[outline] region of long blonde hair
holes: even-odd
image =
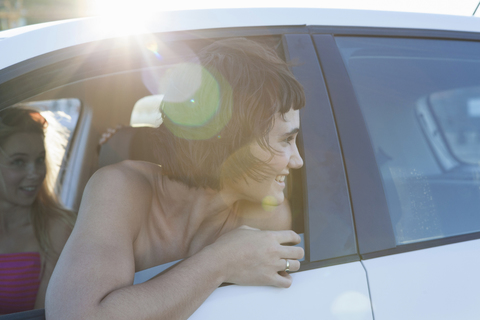
[[[55,219],[62,221],[67,227],[72,228],[75,222],[76,216],[73,212],[65,208],[61,203],[55,193],[55,179],[52,179],[52,174],[55,170],[52,167],[52,162],[49,156],[48,148],[46,148],[46,175],[38,194],[32,205],[30,213],[30,220],[33,226],[35,236],[40,248],[42,257],[44,261],[46,257],[58,258],[59,252],[54,252],[50,236],[49,222]],[[37,110],[22,108],[9,108],[0,111],[0,145],[2,145],[8,138],[17,133],[24,133],[24,132],[41,134],[44,140],[48,124],[44,117]]]

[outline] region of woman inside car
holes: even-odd
[[[0,112],[0,315],[44,307],[46,288],[58,257],[73,227],[75,217],[73,213],[62,207],[55,196],[49,170],[44,141],[47,122],[37,111],[17,108],[9,108]]]
[[[299,130],[299,109],[304,106],[304,92],[284,62],[270,49],[253,41],[241,38],[217,41],[198,52],[199,64],[190,63],[177,66],[170,71],[161,108],[163,123],[157,131],[159,166],[147,162],[127,161],[106,167],[96,172],[85,189],[77,223],[56,267],[47,292],[46,314],[48,319],[187,319],[222,282],[243,285],[267,285],[288,288],[293,280],[287,271],[297,271],[304,253],[302,248],[290,246],[300,242],[300,237],[292,231],[290,210],[284,198],[285,178],[292,170],[304,165],[296,145],[296,137]],[[142,284],[132,285],[135,272],[178,259],[184,259],[172,269]]]

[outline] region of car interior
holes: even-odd
[[[67,117],[76,123],[71,126],[70,139],[66,147],[65,154],[57,179],[58,190],[63,203],[72,210],[78,211],[84,187],[95,171],[102,167],[128,159],[146,161],[156,163],[155,152],[162,152],[155,149],[155,125],[132,120],[145,110],[134,111],[140,103],[150,97],[162,97],[161,78],[172,66],[195,59],[195,52],[216,39],[198,39],[168,43],[162,40],[149,37],[142,43],[135,42],[130,43],[131,47],[125,48],[125,44],[120,44],[121,54],[115,47],[110,49],[98,48],[91,49],[93,53],[71,59],[67,69],[63,68],[65,61],[53,66],[52,73],[57,72],[57,85],[14,105],[19,107],[26,106],[46,111],[49,105],[55,114],[64,114],[67,110],[58,107],[62,101],[77,101],[78,104]],[[299,173],[293,172],[287,181],[285,192],[291,204],[295,231],[303,234],[303,186]],[[252,39],[265,43],[275,49],[281,57],[285,59],[280,36],[259,36]],[[115,133],[103,144],[99,146],[99,138],[110,128],[116,128]],[[157,101],[152,114],[147,116],[158,121],[159,101]]]

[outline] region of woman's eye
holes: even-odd
[[[292,136],[290,136],[288,137],[283,141],[289,144],[291,144],[291,141],[295,140],[294,139],[294,137]]]
[[[25,163],[26,162],[22,159],[15,159],[10,163],[14,166],[20,167],[24,165]]]
[[[39,164],[44,164],[45,162],[45,157],[39,157],[41,158],[37,158],[36,163]]]

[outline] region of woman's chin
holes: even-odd
[[[261,202],[263,208],[267,211],[273,211],[276,207],[280,205],[284,202],[284,198],[283,193],[280,195],[275,195],[277,196],[272,195],[268,195],[263,198]]]

